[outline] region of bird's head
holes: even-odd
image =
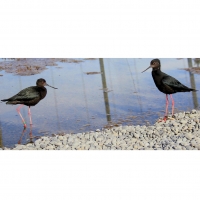
[[[160,60],[158,59],[153,59],[150,63],[150,65],[147,69],[142,72],[142,73],[149,69],[150,68],[152,68],[154,70],[160,69],[161,67]]]
[[[37,80],[36,83],[37,86],[40,87],[48,86],[53,88],[56,89],[58,89],[47,84],[45,79],[41,78]]]
[[[46,80],[42,78],[41,78],[37,80],[36,83],[37,86],[41,87],[46,85]]]

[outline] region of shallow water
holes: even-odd
[[[56,62],[57,66],[46,66],[44,70],[34,75],[18,75],[12,70],[6,72],[4,68],[0,71],[0,84],[1,86],[0,99],[9,98],[26,87],[33,86],[38,78],[44,78],[48,84],[58,88],[57,90],[47,87],[47,96],[35,106],[31,108],[33,124],[32,133],[33,137],[65,132],[68,133],[74,133],[90,131],[99,128],[105,127],[109,124],[116,125],[121,124],[125,125],[150,124],[154,124],[157,118],[164,115],[165,103],[165,95],[157,90],[151,75],[151,70],[141,73],[145,69],[149,66],[151,59],[136,59],[132,58],[126,59],[110,59],[77,59],[83,62]],[[21,120],[16,111],[17,105],[13,106],[0,103],[0,146],[12,147],[19,142],[23,144],[30,141],[29,136],[30,130],[29,126],[23,134],[23,126]],[[180,69],[188,67],[188,59],[179,59],[161,59],[162,69],[165,73],[170,74],[189,87],[196,85],[196,89],[200,89],[200,82],[199,75],[191,74],[187,71]],[[191,92],[189,93],[178,93],[173,95],[175,102],[175,107],[176,111],[190,110],[194,108],[199,108],[200,97],[199,92]],[[28,125],[29,120],[28,115],[28,107],[25,106],[20,110]],[[101,72],[88,74],[87,72]],[[169,111],[172,109],[170,103]]]

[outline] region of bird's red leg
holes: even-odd
[[[22,120],[24,127],[25,128],[26,128],[26,124],[25,121],[20,112],[20,109],[25,105],[22,104],[16,108],[17,111]]]
[[[175,105],[174,100],[171,93],[170,95],[172,102],[172,118],[174,115],[174,103]]]
[[[32,125],[32,121],[31,116],[30,105],[28,109],[28,113],[30,120],[30,125]]]

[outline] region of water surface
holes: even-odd
[[[154,124],[157,118],[164,115],[165,103],[165,95],[157,90],[151,75],[151,69],[142,74],[141,72],[149,66],[151,59],[137,59],[133,58],[125,59],[117,59],[107,58],[105,59],[77,59],[79,62],[63,62],[55,60],[56,66],[44,66],[36,74],[32,72],[26,74],[23,67],[19,70],[0,68],[0,84],[1,86],[0,99],[9,98],[24,88],[35,85],[37,78],[44,78],[48,84],[58,88],[57,90],[47,87],[47,96],[35,106],[31,108],[33,124],[32,131],[32,136],[50,135],[54,133],[74,133],[90,131],[110,125],[131,125]],[[11,106],[4,103],[0,103],[0,146],[13,147],[17,142],[25,143],[29,142],[29,125],[24,134],[21,120],[16,111],[17,105]],[[192,74],[180,68],[188,68],[188,59],[174,59],[161,59],[162,66],[162,70],[166,73],[176,78],[182,83],[190,87],[200,88],[200,82],[199,75]],[[178,93],[174,95],[175,105],[176,112],[189,110],[199,107],[199,93],[189,92],[191,93]],[[28,107],[25,106],[20,110],[28,125],[29,120],[28,115]],[[171,104],[168,110],[171,111]],[[2,60],[4,63],[9,61]]]

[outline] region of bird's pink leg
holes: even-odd
[[[25,128],[26,128],[26,124],[25,121],[20,112],[20,109],[25,105],[22,104],[16,108],[17,111],[22,120],[24,127]]]
[[[168,95],[166,93],[166,106],[165,115],[163,120],[166,121],[167,120],[168,112],[168,103],[169,105]]]
[[[174,114],[174,103],[175,105],[174,100],[171,93],[170,95],[172,102],[172,118]]]
[[[28,109],[28,113],[30,120],[30,125],[32,125],[32,121],[31,116],[30,105]]]
[[[166,93],[166,106],[165,115],[163,119],[162,120],[160,119],[159,118],[158,122],[162,122],[163,120],[165,123],[168,118],[168,105],[169,103],[168,96]]]

